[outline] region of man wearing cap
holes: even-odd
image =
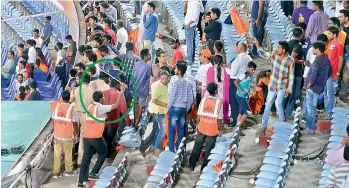
[[[179,60],[184,60],[185,56],[185,55],[182,49],[181,50],[181,46],[179,40],[174,38],[173,40],[172,38],[171,45],[172,49],[176,50],[175,51],[173,55],[173,59],[171,64],[174,68],[176,64]]]
[[[206,85],[203,85],[203,83],[206,83],[207,77],[207,72],[210,67],[212,67],[212,65],[210,61],[210,59],[212,55],[209,49],[203,49],[200,53],[200,60],[201,64],[199,68],[195,78],[197,87],[197,103],[200,103],[201,99],[201,96],[205,93],[206,89]]]
[[[48,46],[48,45],[50,42],[50,38],[52,35],[53,28],[51,24],[50,25],[51,17],[52,16],[46,16],[45,19],[45,23],[44,27],[42,31],[43,44],[47,46]]]

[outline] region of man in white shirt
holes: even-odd
[[[196,82],[197,98],[197,104],[199,105],[202,95],[204,95],[206,90],[207,78],[207,73],[209,68],[213,66],[212,65],[210,61],[210,59],[212,55],[209,49],[205,49],[200,52],[200,62],[202,63],[199,68],[195,78]]]
[[[194,60],[195,48],[195,43],[196,29],[199,19],[200,12],[204,12],[204,9],[201,0],[188,0],[187,9],[187,11],[185,17],[185,21],[184,26],[185,30],[185,34],[187,49],[187,60],[188,60],[190,64],[192,64]]]
[[[35,40],[31,39],[30,39],[26,41],[27,48],[29,49],[28,52],[28,61],[27,61],[31,68],[33,74],[33,72],[34,67],[36,60],[36,56],[37,56],[35,47],[36,43]]]
[[[122,54],[126,54],[126,44],[128,41],[128,33],[126,29],[124,28],[123,21],[119,20],[116,25],[117,29],[117,50]]]
[[[230,113],[231,120],[230,120],[232,124],[229,125],[234,127],[237,123],[237,118],[239,106],[239,104],[236,98],[236,91],[237,89],[234,83],[234,82],[238,77],[240,75],[244,74],[247,70],[247,66],[249,62],[253,61],[251,57],[247,54],[247,48],[248,50],[247,44],[243,42],[240,42],[235,45],[234,52],[239,55],[230,63],[230,69],[226,69],[227,72],[230,76],[230,102],[229,100],[231,111],[231,115]]]
[[[93,64],[93,62],[97,61],[97,55],[92,51],[94,50],[89,49],[84,52],[83,61],[87,67],[88,66],[91,64]],[[98,78],[100,73],[100,68],[99,64],[95,64],[96,70],[96,74],[95,74]]]
[[[143,1],[144,5],[143,3],[140,17],[139,15],[136,15],[139,20],[139,36],[141,37],[138,37],[138,47],[141,47],[142,45],[142,38],[144,30],[144,26],[143,22],[144,14],[147,9],[148,5],[147,5],[150,0],[145,0]]]
[[[55,68],[55,72],[60,80],[61,80],[62,86],[64,86],[66,80],[65,77],[66,79],[65,73],[66,75],[65,59],[66,55],[64,50],[63,49],[63,44],[61,42],[57,42],[55,47],[54,47],[57,53],[56,57]]]
[[[39,35],[39,30],[38,29],[34,29],[33,32],[33,38],[31,39],[35,40],[36,44],[35,47],[37,48],[41,48],[43,41],[43,40]]]

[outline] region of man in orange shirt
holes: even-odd
[[[184,60],[185,56],[185,55],[182,49],[181,50],[181,46],[179,40],[174,38],[173,40],[172,38],[171,45],[172,49],[176,50],[175,51],[173,57],[173,59],[171,64],[174,68],[175,67],[177,62],[180,60]]]

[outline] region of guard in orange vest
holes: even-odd
[[[208,84],[207,89],[210,96],[206,97],[203,97],[199,106],[197,120],[198,124],[198,128],[195,142],[194,147],[190,156],[189,161],[189,169],[193,171],[200,156],[204,144],[206,141],[206,148],[204,160],[201,170],[201,172],[208,163],[208,157],[211,151],[215,145],[217,136],[221,134],[222,126],[223,112],[222,107],[223,109],[222,101],[216,98],[218,91],[218,87],[216,83],[213,82]]]
[[[79,176],[78,187],[84,187],[89,185],[85,183],[89,180],[96,180],[98,179],[97,175],[104,162],[107,157],[107,152],[108,152],[106,143],[102,135],[106,124],[96,121],[87,114],[86,115],[85,128],[83,137],[84,151]],[[95,102],[88,107],[89,113],[93,115],[93,117],[99,119],[97,120],[105,121],[107,113],[111,111],[120,107],[125,91],[127,87],[125,84],[121,84],[121,90],[119,96],[114,104],[110,105],[102,105],[104,96],[102,91],[95,91],[93,94],[93,99]],[[98,154],[98,158],[96,163],[90,174],[88,174],[91,161],[92,157],[96,151]]]
[[[62,152],[64,152],[65,157],[65,176],[71,176],[73,169],[73,149],[78,137],[77,116],[73,106],[69,103],[70,99],[70,92],[66,90],[62,92],[62,96],[63,102],[57,104],[53,112],[53,117],[52,115],[54,130],[54,155],[53,178],[60,178],[61,156]]]

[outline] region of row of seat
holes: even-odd
[[[230,14],[230,8],[234,6],[231,3],[231,1],[222,0],[220,1],[207,1],[207,7],[211,9],[216,7],[220,9],[221,10],[221,14],[220,18],[223,24],[223,28],[221,38],[223,40],[226,53],[226,61],[229,62],[233,60],[236,56],[234,52],[234,48],[236,43],[240,41],[247,41],[245,35],[238,35],[236,32],[234,25],[227,24],[223,23]]]
[[[279,41],[286,40],[288,40],[290,34],[292,37],[292,29],[281,7],[277,2],[273,1],[271,1],[269,5],[269,14],[267,20],[266,27],[265,27],[270,39],[273,48],[274,50],[277,46]]]
[[[208,158],[209,162],[207,166],[203,170],[200,175],[199,179],[194,187],[201,188],[210,188],[214,187],[217,188],[224,187],[226,183],[229,176],[229,173],[235,165],[235,154],[238,148],[240,140],[239,133],[239,127],[235,127],[233,133],[232,137],[223,136],[217,137],[215,147],[212,149]],[[223,163],[219,171],[215,171],[216,165],[223,161]]]
[[[28,18],[21,18],[19,19],[6,21],[7,24],[17,33],[18,33],[21,38],[25,41],[32,38],[32,32],[34,28],[33,27]],[[20,17],[22,16],[22,13],[15,8],[10,2],[6,1],[2,3],[1,8],[2,8],[1,11],[3,19],[8,19]]]
[[[72,33],[71,32],[71,31],[68,23],[61,19],[55,14],[51,14],[51,22],[50,22],[53,28],[53,35],[61,42],[65,45],[67,45],[67,43],[65,40],[65,36]],[[38,14],[44,13],[53,12],[51,8],[47,7],[43,1],[29,0],[21,0],[21,2],[33,15]],[[45,19],[44,17],[46,16],[38,16],[39,19],[43,24]]]
[[[156,164],[150,175],[147,180],[147,182],[144,187],[145,188],[153,188],[172,187],[173,182],[176,180],[179,175],[179,172],[183,163],[185,156],[185,142],[186,138],[184,137],[181,141],[180,145],[177,149],[176,153],[174,153],[170,151],[162,151],[156,161]]]
[[[274,128],[273,134],[269,143],[268,149],[263,160],[263,165],[261,166],[259,174],[257,176],[257,180],[255,183],[255,188],[265,188],[267,187],[272,188],[276,188],[285,187],[286,179],[292,159],[294,153],[298,143],[300,135],[299,118],[301,108],[299,106],[295,112],[294,120],[293,124],[288,123],[284,122],[279,122],[275,123]]]
[[[335,11],[332,6],[328,0],[323,0],[323,1],[324,12],[328,15],[330,16],[328,17],[335,17]]]
[[[122,147],[131,148],[137,148],[141,145],[143,138],[142,138],[146,130],[147,126],[149,123],[149,118],[148,116],[150,115],[148,111],[148,106],[145,111],[146,112],[143,112],[141,119],[138,125],[138,130],[136,130],[131,126],[127,126],[122,133],[122,135],[118,144],[124,146]],[[134,116],[132,110],[129,115],[130,119],[133,120],[134,120]]]
[[[127,30],[129,32],[130,32],[138,28],[139,24],[134,18],[132,13],[136,12],[135,11],[135,7],[133,2],[123,3],[122,1],[119,5],[119,9],[122,10],[119,12],[120,14],[121,19],[123,20],[124,26]]]
[[[331,128],[331,135],[329,139],[329,142],[327,146],[327,150],[326,154],[327,154],[343,141],[343,139],[346,132],[347,127],[349,123],[349,109],[344,108],[340,107],[336,107],[333,109],[333,113],[331,123],[332,123]],[[323,170],[321,174],[321,178],[319,182],[319,188],[326,188],[326,184],[328,176],[332,167],[332,165],[325,163],[323,167]]]
[[[108,166],[103,169],[102,174],[101,174],[93,187],[93,188],[97,188],[116,187],[122,187],[122,183],[125,179],[126,176],[128,172],[128,155],[129,153],[127,152],[120,163],[117,167],[113,166]]]

